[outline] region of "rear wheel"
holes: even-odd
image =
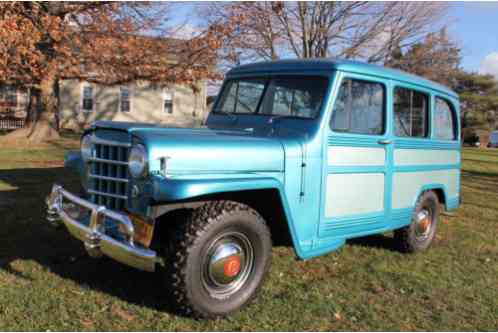
[[[166,271],[165,281],[171,289],[176,307],[182,312],[196,317],[211,318],[223,316],[238,310],[249,302],[256,294],[270,267],[271,261],[271,239],[269,230],[261,216],[254,210],[248,206],[240,203],[229,201],[214,201],[192,211],[181,225],[173,241],[173,253],[167,254],[166,261],[170,263]]]
[[[395,238],[400,247],[400,249],[406,252],[415,252],[423,250],[429,247],[435,237],[439,215],[439,201],[437,195],[432,191],[427,191],[422,193],[417,202],[413,216],[410,225],[395,231]]]

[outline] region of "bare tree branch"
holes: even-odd
[[[231,20],[235,16],[243,14],[245,19],[240,21],[228,41],[225,55],[236,53],[249,61],[255,58],[274,59],[281,57],[296,57],[300,58],[319,57],[332,57],[355,58],[373,62],[385,62],[394,46],[407,47],[420,40],[428,33],[439,29],[438,24],[443,18],[448,6],[441,3],[393,2],[377,2],[355,1],[353,2],[272,2],[271,4],[258,2],[214,3],[210,4],[205,14],[210,22],[220,23]],[[230,62],[230,57],[226,57],[226,61]]]

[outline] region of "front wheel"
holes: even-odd
[[[272,244],[269,230],[263,219],[255,210],[244,204],[230,201],[212,201],[195,210],[186,216],[186,221],[180,227],[173,241],[173,252],[166,260],[172,260],[166,272],[166,281],[173,293],[173,300],[178,309],[184,313],[203,318],[212,318],[224,316],[238,310],[245,305],[254,297],[268,272],[271,264],[271,252]]]
[[[432,191],[426,191],[420,195],[417,201],[413,216],[410,224],[403,228],[394,231],[395,239],[399,245],[400,249],[405,252],[416,252],[424,250],[429,247],[435,237],[439,216],[439,201],[437,195]]]

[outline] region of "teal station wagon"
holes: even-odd
[[[69,153],[65,165],[78,171],[82,180],[82,194],[78,196],[55,184],[48,198],[48,219],[53,222],[61,221],[73,236],[82,241],[91,257],[105,255],[130,266],[147,271],[160,271],[172,299],[179,309],[196,317],[210,318],[226,315],[239,309],[254,297],[270,267],[272,239],[289,234],[297,257],[306,259],[325,254],[342,246],[347,239],[394,230],[401,250],[412,252],[426,249],[434,239],[440,211],[457,209],[460,201],[460,137],[458,96],[446,87],[407,73],[361,63],[325,60],[293,60],[251,64],[238,67],[229,72],[203,129],[164,128],[147,124],[98,122],[81,137],[81,152]]]

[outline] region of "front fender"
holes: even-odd
[[[278,180],[269,177],[226,179],[179,179],[159,178],[153,179],[153,199],[157,202],[167,202],[183,200],[209,194],[240,191],[247,190],[270,189],[278,189],[282,194],[283,190],[283,186]]]
[[[257,177],[218,179],[175,179],[156,177],[153,181],[153,186],[152,197],[157,203],[173,202],[211,194],[241,191],[253,190],[274,189],[278,190],[286,219],[296,254],[301,258],[308,258],[310,254],[305,253],[300,243],[290,211],[283,185],[278,179],[267,177]]]

